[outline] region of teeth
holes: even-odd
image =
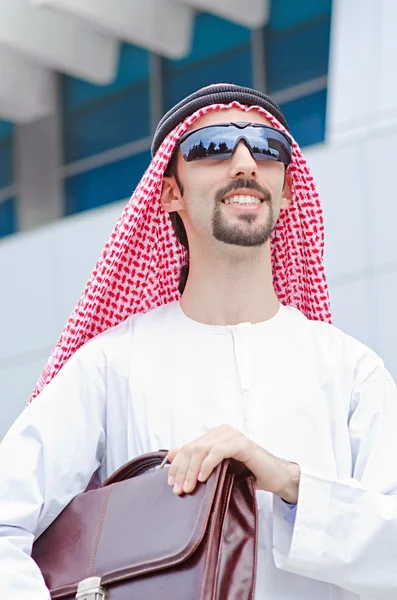
[[[225,200],[224,201],[225,204],[246,204],[244,205],[253,204],[260,204],[261,200],[258,198],[252,196],[244,195],[237,195],[229,198]]]

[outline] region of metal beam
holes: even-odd
[[[68,15],[61,15],[55,11],[40,10],[28,0],[0,0],[0,48],[5,47],[18,52],[41,65],[80,77],[92,82],[106,84],[112,81],[116,73],[118,58],[118,42],[113,38]]]
[[[261,92],[266,93],[267,88],[266,67],[265,44],[265,38],[264,40],[265,33],[263,28],[258,29],[254,29],[251,34],[251,44],[252,60],[253,76],[254,88]]]
[[[107,33],[132,44],[142,46],[153,52],[172,58],[181,58],[189,52],[194,19],[194,10],[189,6],[173,0],[31,0],[32,5],[51,8],[61,11],[66,15],[72,16],[98,28]]]
[[[53,85],[54,73],[42,67],[11,50],[0,47],[0,114],[2,118],[19,123],[24,123],[39,119],[53,112],[56,104]]]
[[[269,0],[178,0],[178,2],[194,7],[198,9],[213,13],[247,27],[252,28],[258,28],[264,26],[268,21],[270,9],[269,6]]]

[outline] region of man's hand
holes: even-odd
[[[171,464],[168,476],[168,483],[172,486],[175,494],[190,493],[194,490],[198,481],[205,482],[217,466],[226,458],[232,458],[245,464],[255,477],[257,489],[263,490],[274,493],[289,503],[296,504],[298,499],[300,469],[297,464],[288,462],[274,456],[250,440],[239,431],[227,425],[223,425],[211,430],[182,448],[170,450],[168,454],[168,459]]]

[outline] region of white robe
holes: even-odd
[[[259,514],[259,550],[256,600],[331,600],[397,598],[397,395],[395,385],[378,357],[372,351],[329,324],[308,321],[297,309],[282,307],[272,320],[257,324],[244,323],[234,326],[211,326],[198,323],[185,316],[178,301],[142,316],[133,317],[89,342],[74,355],[37,399],[21,414],[0,446],[0,597],[9,600],[49,600],[49,596],[38,569],[29,556],[34,539],[43,532],[75,495],[83,491],[100,465],[102,480],[134,456],[161,448],[180,447],[215,426],[228,423],[274,454],[299,463],[302,471],[295,524],[287,521],[288,506],[268,492],[258,492]]]

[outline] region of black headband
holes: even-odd
[[[220,84],[201,89],[186,97],[166,113],[160,121],[155,132],[151,148],[152,156],[154,156],[166,136],[180,123],[201,108],[215,104],[228,104],[234,101],[237,101],[246,106],[252,106],[256,105],[265,109],[269,112],[289,131],[290,131],[286,120],[279,106],[266,95],[253,89],[231,84]]]

